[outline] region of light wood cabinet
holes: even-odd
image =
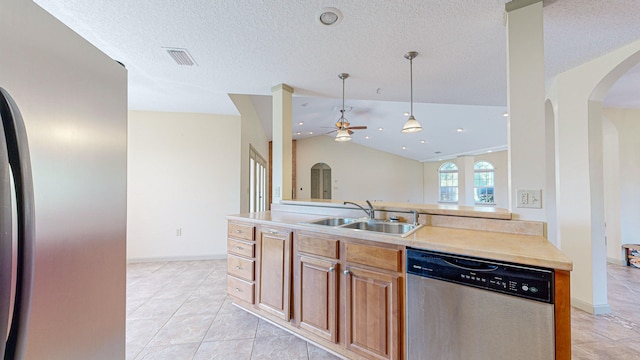
[[[290,289],[291,285],[291,241],[292,235],[291,231],[287,229],[268,227],[260,227],[258,232],[257,247],[258,264],[257,271],[257,302],[258,308],[274,315],[284,320],[288,321],[291,316],[290,311],[291,293]]]
[[[307,232],[296,232],[294,239],[295,248],[294,295],[294,324],[304,333],[312,334],[314,340],[320,338],[340,346],[351,357],[361,357],[367,359],[402,359],[403,332],[400,327],[404,324],[402,307],[403,291],[403,247],[391,245],[372,245],[366,241],[340,237],[339,240],[331,236]]]
[[[347,266],[344,271],[345,279],[345,339],[347,348],[371,359],[401,359],[400,327],[402,323],[401,319],[400,302],[401,297],[400,288],[400,275],[378,271],[373,271],[354,266]]]
[[[254,255],[255,243],[255,226],[249,223],[229,222],[227,230],[227,250],[228,254],[227,263],[227,291],[229,295],[242,302],[253,304],[255,303],[255,259]]]
[[[297,268],[299,273],[295,278],[297,291],[295,297],[295,314],[296,326],[333,343],[338,343],[338,283],[339,265],[335,260],[312,257],[298,253],[297,260]]]

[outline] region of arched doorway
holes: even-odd
[[[331,199],[331,167],[324,163],[317,163],[311,167],[311,199]]]

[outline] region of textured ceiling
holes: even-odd
[[[269,96],[272,86],[283,82],[294,88],[294,134],[294,138],[317,135],[338,118],[342,83],[336,75],[345,71],[351,75],[346,83],[347,105],[354,107],[346,116],[353,125],[366,124],[370,129],[354,134],[354,142],[418,160],[429,160],[506,147],[506,121],[501,115],[506,106],[505,28],[503,24],[504,0],[331,0],[327,1],[243,0],[130,1],[126,0],[36,0],[39,4],[111,57],[125,64],[129,71],[129,105],[131,109],[143,110],[238,114],[227,94],[250,94],[268,131],[271,116]],[[557,0],[545,2],[545,67],[548,81],[557,74],[640,38],[640,0]],[[640,107],[640,71],[635,70],[618,82],[604,101],[608,104],[625,107]],[[421,133],[407,135],[398,133],[405,119],[401,113],[408,110],[409,88],[409,62],[402,56],[411,49],[421,53],[413,62],[415,114],[426,130]],[[321,9],[327,6],[338,7],[345,17],[337,26],[326,27],[315,20]],[[196,66],[178,66],[166,52],[166,48],[186,48],[196,62]],[[454,131],[459,127],[466,129],[461,134]]]

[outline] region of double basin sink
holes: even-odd
[[[337,217],[335,218],[329,218],[308,222],[306,224],[326,226],[330,227],[346,229],[362,230],[394,235],[407,236],[423,225],[416,225],[408,223],[394,222],[379,220],[360,219],[354,218],[343,218]]]

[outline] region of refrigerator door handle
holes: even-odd
[[[21,359],[25,357],[26,341],[31,304],[31,295],[33,287],[33,277],[35,257],[35,230],[34,207],[34,195],[29,152],[25,126],[18,108],[15,102],[6,90],[0,87],[0,112],[4,137],[6,143],[7,157],[14,183],[17,215],[17,257],[15,269],[16,279],[16,284],[13,313],[10,317],[11,324],[4,351],[4,359]],[[9,235],[12,240],[13,235]]]
[[[11,305],[13,297],[13,289],[12,276],[14,272],[13,245],[13,213],[10,176],[6,138],[4,132],[4,125],[0,129],[0,354],[4,358],[10,318]],[[0,98],[0,103],[4,103],[4,99]],[[2,120],[4,121],[4,113],[2,113]]]

